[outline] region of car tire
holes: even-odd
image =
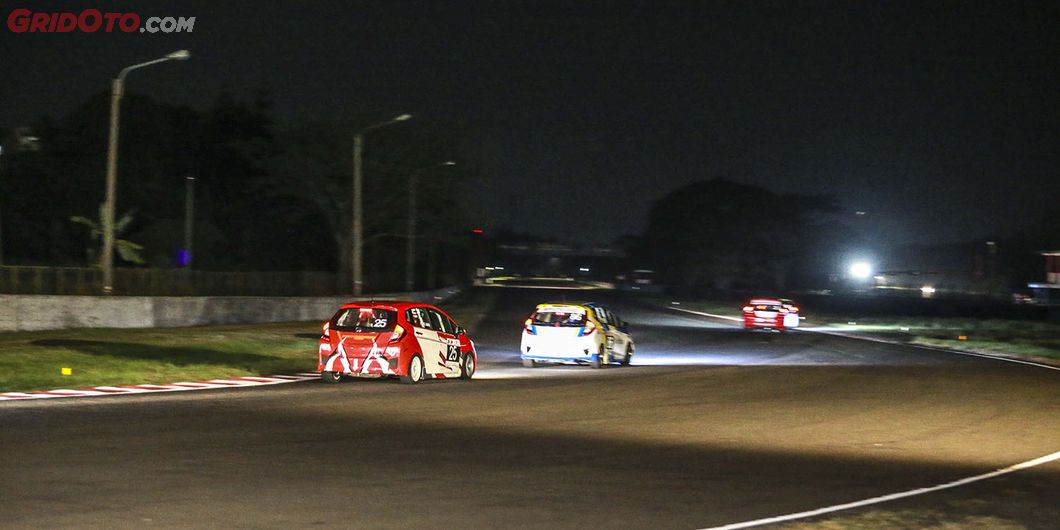
[[[599,351],[597,355],[593,357],[592,361],[590,362],[590,366],[595,369],[598,369],[602,367],[602,365],[606,364],[605,359],[607,354],[607,350],[605,346],[601,344]]]
[[[471,380],[477,368],[477,364],[473,353],[469,353],[465,354],[461,363],[461,373],[460,378],[464,380]]]
[[[524,367],[531,368],[536,368],[538,364],[534,359],[523,358],[522,360],[522,364]]]
[[[626,350],[625,355],[621,362],[621,366],[629,366],[633,352],[632,346],[627,346]]]
[[[424,366],[422,358],[418,355],[413,355],[409,362],[409,364],[405,375],[399,376],[400,381],[404,384],[415,384],[423,380],[424,376]]]
[[[327,384],[335,384],[341,382],[343,377],[341,372],[333,371],[322,371],[320,375],[321,381]]]

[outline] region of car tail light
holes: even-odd
[[[748,313],[750,313],[754,311],[754,307],[749,305],[743,307],[743,312]]]
[[[399,324],[395,324],[395,327],[393,331],[389,340],[389,343],[394,343],[400,341],[404,337],[406,332],[404,328]]]
[[[585,325],[579,331],[578,337],[590,335],[596,330],[597,326],[592,320],[588,320]]]
[[[528,318],[524,323],[524,328],[526,333],[532,335],[536,335],[536,331],[534,327],[532,318]]]

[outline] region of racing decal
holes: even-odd
[[[460,350],[459,342],[453,341],[447,344],[446,356],[445,360],[451,362],[459,362]]]
[[[348,373],[352,372],[351,366],[340,344],[340,351],[332,354],[324,364],[324,371]]]
[[[329,357],[322,365],[322,371],[337,371],[349,375],[392,375],[396,373],[391,369],[385,353],[388,349],[381,348],[375,343],[363,359],[354,356],[352,360],[346,351],[344,343],[340,343],[338,350]],[[399,353],[394,350],[394,354]]]

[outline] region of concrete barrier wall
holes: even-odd
[[[322,321],[331,317],[340,305],[357,299],[351,296],[326,297],[180,297],[11,295],[0,295],[0,331],[28,331],[79,328],[131,328],[176,327],[213,324],[231,324],[318,320]],[[459,288],[450,287],[432,291],[378,294],[370,297],[379,300],[395,299],[440,302],[460,292]]]

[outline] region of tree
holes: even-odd
[[[124,239],[119,239],[118,236],[126,231],[132,223],[134,216],[134,211],[128,211],[115,221],[114,228],[115,237],[114,248],[120,258],[125,261],[136,264],[145,264],[142,255],[143,246]],[[70,216],[70,221],[88,227],[90,244],[86,249],[86,253],[89,263],[98,264],[101,255],[102,235],[102,219],[104,215],[104,207],[101,203],[99,210],[99,221],[80,216]]]
[[[789,194],[779,195],[758,187],[739,184],[723,178],[693,183],[672,192],[653,204],[641,248],[644,256],[650,256],[664,280],[671,284],[714,289],[785,289],[793,284],[792,272],[805,272],[802,264],[816,257],[809,251],[820,252],[830,214],[839,210],[832,196]]]
[[[407,214],[409,176],[419,172],[418,234],[427,241],[448,241],[455,228],[465,223],[470,208],[465,184],[478,173],[473,158],[452,138],[404,125],[375,130],[366,137],[364,196],[364,225],[366,256],[400,253]],[[264,195],[282,199],[284,206],[273,213],[289,222],[316,226],[317,233],[326,233],[328,240],[320,241],[316,249],[331,256],[339,273],[350,271],[350,249],[352,154],[352,137],[357,125],[334,122],[303,122],[279,131],[276,136],[276,149],[262,161],[263,176],[253,188]],[[400,284],[401,267],[379,267],[368,271],[370,288]],[[443,168],[441,161],[456,160],[457,166]],[[432,251],[429,243],[423,248],[428,254]]]

